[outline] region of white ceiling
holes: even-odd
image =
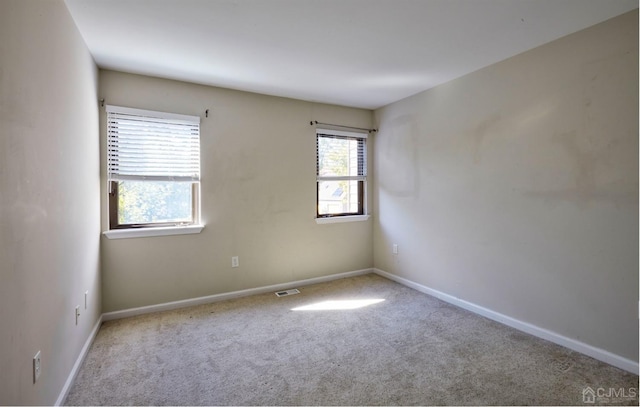
[[[638,7],[638,0],[64,0],[99,67],[110,69],[311,101],[374,109],[422,91]]]

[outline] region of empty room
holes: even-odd
[[[638,117],[638,0],[0,0],[0,405],[638,405],[639,290]]]

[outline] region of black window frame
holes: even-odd
[[[365,215],[366,210],[367,164],[367,135],[359,133],[340,131],[325,129],[316,129],[316,218],[321,219],[334,218]],[[357,166],[359,175],[339,177],[323,176],[319,174],[320,169],[319,144],[320,138],[351,140],[357,141],[359,153]],[[356,181],[358,190],[357,193],[357,212],[328,213],[320,214],[320,185],[322,181],[331,181],[333,180],[341,180]]]
[[[192,201],[191,210],[191,220],[177,222],[173,221],[169,222],[126,223],[119,223],[119,204],[118,206],[119,198],[118,192],[119,190],[119,181],[109,181],[110,189],[108,196],[109,226],[109,230],[144,228],[163,227],[182,226],[195,225],[199,223],[198,215],[199,187],[196,183],[192,183],[191,194]]]

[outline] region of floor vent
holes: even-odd
[[[301,292],[297,289],[291,289],[289,290],[276,292],[275,295],[279,297],[280,297],[291,295],[298,294]]]

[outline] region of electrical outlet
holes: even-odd
[[[41,371],[41,351],[38,351],[34,357],[33,360],[33,381],[35,384],[40,375]]]
[[[393,244],[392,249],[393,254],[398,254],[398,246],[397,244]]]
[[[239,267],[239,257],[237,256],[233,256],[231,262],[233,268],[235,268]]]
[[[88,306],[88,291],[85,291],[84,296],[84,309],[86,310]]]
[[[75,308],[75,322],[77,326],[80,314],[80,307],[78,304]]]

